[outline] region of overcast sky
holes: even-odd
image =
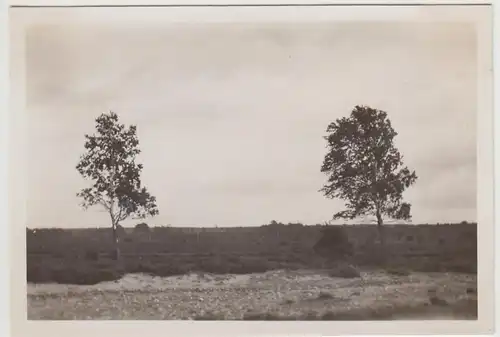
[[[222,25],[207,24],[172,26],[155,24],[150,26],[33,26],[27,37],[27,111],[29,127],[28,227],[68,227],[109,226],[108,216],[97,208],[83,212],[75,195],[84,184],[75,167],[83,150],[84,134],[94,132],[94,119],[102,112],[114,110],[124,124],[137,124],[142,153],[138,160],[144,164],[143,182],[157,198],[160,215],[147,221],[152,225],[195,226],[234,226],[261,225],[272,220],[313,224],[328,220],[343,207],[343,201],[328,200],[318,192],[327,177],[319,172],[326,150],[323,138],[328,122],[349,115],[354,105],[367,105],[387,112],[397,132],[396,144],[404,156],[405,164],[416,170],[419,179],[404,195],[412,203],[413,223],[476,221],[476,38],[474,28],[465,24],[357,23],[336,24]]]

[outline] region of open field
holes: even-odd
[[[118,263],[112,259],[112,236],[110,228],[65,230],[57,229],[27,230],[27,281],[35,283],[94,284],[101,282],[117,280],[129,273],[145,273],[164,277],[197,272],[220,274],[250,274],[282,269],[289,270],[326,268],[325,261],[315,254],[312,247],[320,237],[322,226],[305,226],[295,224],[289,225],[236,228],[179,228],[157,227],[145,231],[136,231],[132,228],[124,230],[121,236],[122,261]],[[474,223],[449,225],[387,226],[388,248],[392,254],[384,267],[419,272],[446,272],[477,273],[477,227]],[[379,269],[378,247],[374,240],[376,233],[376,226],[345,226],[349,239],[353,244],[355,253],[348,263],[366,269]]]
[[[181,276],[163,277],[154,277],[142,274],[128,275],[117,281],[87,286],[52,284],[28,284],[28,319],[144,319],[255,320],[357,320],[414,319],[477,319],[476,275],[454,273],[412,273],[406,276],[391,275],[383,272],[362,272],[360,278],[340,278],[330,277],[323,271],[302,270],[292,271],[278,270],[264,273],[241,275],[190,274]],[[428,294],[428,289],[436,289],[440,304],[433,303]]]
[[[294,226],[216,229],[153,228],[142,232],[126,229],[121,235],[122,260],[118,262],[111,257],[111,229],[51,230],[28,231],[27,261],[28,295],[28,319],[185,319],[208,320],[342,320],[427,319],[477,319],[476,225],[460,225],[388,227],[390,257],[382,268],[378,263],[376,244],[372,243],[374,226],[347,226],[349,239],[355,246],[355,255],[343,264],[329,264],[314,253],[312,247],[320,235],[321,226]],[[436,298],[428,291],[434,289],[437,293]]]

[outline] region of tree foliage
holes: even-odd
[[[411,205],[403,200],[403,192],[417,180],[416,172],[403,165],[403,157],[394,144],[394,139],[397,135],[391,124],[386,112],[364,106],[356,106],[349,117],[338,119],[328,125],[326,138],[328,151],[324,159],[321,171],[329,176],[327,182],[320,191],[328,198],[339,198],[345,200],[346,209],[335,214],[333,218],[355,219],[360,216],[367,215],[376,216],[379,225],[383,225],[383,215],[393,219],[411,220]]]
[[[84,146],[86,151],[81,157],[76,169],[84,178],[93,182],[91,186],[83,189],[76,195],[83,200],[82,205],[85,209],[97,205],[102,207],[110,216],[114,235],[120,222],[129,217],[144,218],[148,216],[154,216],[159,213],[156,203],[156,198],[149,193],[146,187],[142,186],[140,176],[143,166],[136,162],[136,156],[141,153],[135,125],[127,127],[119,122],[118,116],[113,111],[96,117],[96,134],[90,135],[85,135],[85,141]]]

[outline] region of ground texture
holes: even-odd
[[[163,320],[186,319],[211,320],[359,320],[392,319],[477,319],[476,275],[452,273],[413,273],[403,276],[391,275],[384,272],[362,272],[360,278],[347,279],[330,277],[323,271],[274,271],[258,274],[236,275],[193,274],[168,277],[155,277],[143,274],[129,274],[117,281],[101,283],[89,286],[53,284],[27,284],[28,319],[62,320],[75,319],[79,320],[114,319]],[[436,297],[429,296],[429,290],[436,290]]]

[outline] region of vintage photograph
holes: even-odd
[[[494,225],[478,221],[478,151],[479,77],[478,30],[473,22],[445,20],[440,21],[382,20],[265,21],[187,22],[82,19],[78,8],[61,10],[52,19],[25,27],[24,58],[25,215],[27,320],[198,320],[307,321],[478,320],[478,227]]]

